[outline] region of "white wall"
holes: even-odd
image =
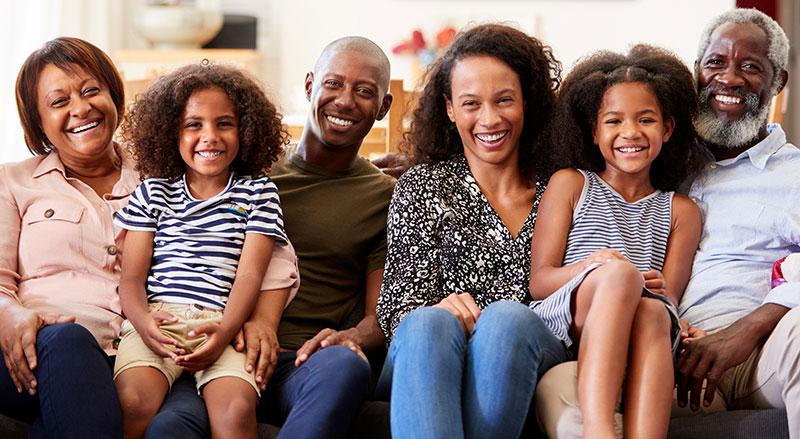
[[[568,68],[580,57],[598,49],[623,50],[636,42],[647,42],[674,50],[688,64],[694,61],[699,35],[708,19],[735,6],[735,0],[637,0],[619,1],[587,0],[547,1],[499,1],[339,0],[332,2],[322,0],[278,1],[273,26],[277,26],[279,59],[278,76],[266,80],[277,82],[284,110],[289,113],[306,111],[302,88],[303,78],[326,43],[338,37],[353,34],[362,35],[372,39],[388,53],[393,45],[409,37],[413,29],[420,28],[427,38],[432,38],[437,30],[447,23],[457,28],[472,22],[503,21],[514,23],[521,29],[539,37],[553,48],[557,58]],[[391,56],[394,78],[405,77],[411,70],[409,57]]]
[[[307,108],[302,87],[303,79],[323,47],[335,38],[347,35],[362,35],[372,39],[388,53],[394,45],[407,38],[415,28],[420,28],[429,40],[444,25],[461,27],[472,22],[500,21],[513,23],[552,46],[558,59],[568,68],[581,56],[599,49],[623,50],[637,42],[647,42],[673,49],[687,64],[693,62],[698,37],[705,23],[715,15],[734,6],[735,0],[527,0],[505,1],[470,0],[221,0],[226,12],[254,15],[259,18],[258,45],[263,61],[263,79],[286,114],[303,114]],[[26,55],[48,39],[61,35],[72,35],[86,38],[105,50],[145,47],[145,42],[135,34],[129,23],[137,0],[27,0],[23,2],[8,2],[0,19],[0,55],[0,163],[29,157],[19,130],[13,95],[14,77]],[[411,79],[413,62],[409,56],[390,56],[394,78]]]

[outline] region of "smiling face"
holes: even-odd
[[[225,92],[217,87],[195,90],[187,100],[183,114],[180,119],[179,144],[180,155],[186,164],[186,179],[190,186],[200,183],[205,187],[217,188],[216,192],[212,190],[212,195],[222,190],[227,183],[230,173],[230,166],[238,154],[239,146],[238,117],[233,104]]]
[[[598,114],[593,134],[595,144],[597,144],[606,163],[606,168],[600,175],[608,182],[613,174],[649,175],[650,166],[660,152],[663,143],[668,141],[675,123],[671,118],[664,120],[657,98],[646,84],[634,82],[627,82],[614,85],[606,90]]]
[[[519,143],[524,123],[524,109],[523,96],[518,76],[508,65],[496,58],[488,56],[473,56],[457,61],[451,72],[451,98],[446,101],[448,117],[455,123],[464,147],[464,153],[471,167],[481,163],[500,165],[517,166],[519,152]]]
[[[763,29],[752,23],[726,23],[719,26],[711,35],[710,43],[698,65],[699,111],[696,126],[699,134],[706,140],[718,146],[734,148],[750,144],[766,136],[766,123],[769,107],[775,84],[775,73],[772,65],[767,56],[769,47],[767,36]]]
[[[112,146],[112,138],[117,126],[118,118],[117,110],[107,86],[88,74],[78,66],[72,66],[67,71],[48,63],[41,72],[37,86],[37,107],[42,130],[49,141],[58,152],[61,159],[68,167],[73,164],[94,162],[108,153]]]
[[[358,148],[376,120],[382,119],[388,110],[392,98],[386,94],[385,85],[381,84],[383,76],[380,64],[375,60],[357,51],[344,49],[328,55],[318,64],[316,71],[307,75],[305,84],[307,97],[311,103],[311,107],[308,124],[314,137],[326,148]]]

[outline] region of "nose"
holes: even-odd
[[[91,106],[89,102],[84,96],[79,96],[71,100],[70,115],[80,119],[82,119],[86,117],[91,109]]]
[[[737,66],[733,63],[728,63],[728,65],[717,75],[715,79],[719,84],[729,88],[742,86],[745,83],[742,77],[739,73]]]
[[[216,127],[212,123],[204,127],[201,133],[201,143],[208,144],[215,144],[219,138],[219,134]]]
[[[338,108],[347,109],[352,108],[354,105],[353,93],[354,91],[348,88],[345,88],[340,90],[336,97],[335,102]]]
[[[621,134],[624,139],[634,140],[639,138],[641,134],[641,131],[638,123],[630,122],[625,122],[622,127],[622,130]]]
[[[494,105],[488,104],[482,105],[479,119],[479,123],[482,127],[489,128],[496,126],[501,122],[501,118],[499,113]]]

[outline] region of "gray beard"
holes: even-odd
[[[711,106],[711,87],[706,87],[700,91],[698,99],[698,114],[694,122],[695,128],[699,136],[706,142],[718,146],[733,149],[752,143],[758,136],[761,129],[766,122],[769,114],[769,101],[764,105],[759,106],[759,97],[754,93],[746,94],[745,103],[747,110],[740,120],[734,121],[723,121],[718,119]]]

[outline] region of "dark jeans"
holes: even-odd
[[[294,366],[295,352],[280,352],[277,365],[258,407],[259,420],[282,426],[279,437],[288,438],[338,438],[346,436],[354,418],[367,395],[370,373],[369,364],[345,347],[334,346],[318,351],[299,367]],[[193,379],[184,377],[173,385],[172,391],[147,431],[147,438],[205,439],[211,436],[203,402],[194,389]]]
[[[113,360],[107,356],[90,333],[83,327],[73,322],[43,327],[38,333],[36,342],[38,365],[35,371],[38,386],[36,395],[31,396],[26,393],[17,393],[4,362],[0,363],[0,413],[33,424],[30,431],[30,438],[122,438],[121,411],[112,377]]]

